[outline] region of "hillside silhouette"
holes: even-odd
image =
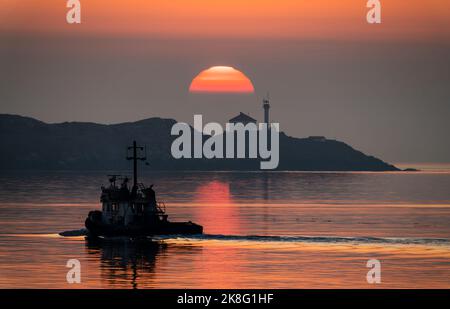
[[[170,150],[172,142],[176,137],[170,135],[171,128],[177,121],[173,119],[151,118],[138,121],[109,125],[81,122],[69,122],[50,124],[32,118],[13,115],[0,114],[0,170],[110,170],[129,169],[129,162],[123,159],[126,155],[126,148],[132,139],[147,147],[147,155],[149,164],[145,169],[156,170],[260,170],[260,159],[173,159]],[[343,142],[319,138],[292,138],[281,131],[280,136],[280,162],[277,170],[310,171],[397,171],[396,167],[354,149]]]

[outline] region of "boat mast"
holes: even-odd
[[[127,156],[127,160],[133,160],[133,189],[137,189],[137,160],[142,160],[140,161],[146,160],[146,157],[145,156],[141,157],[138,157],[138,153],[137,155],[138,150],[144,151],[144,147],[137,146],[137,145],[136,141],[133,141],[133,146],[128,147],[128,150],[133,150],[133,155],[131,156]]]

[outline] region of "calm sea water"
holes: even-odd
[[[100,208],[99,200],[100,186],[107,184],[106,172],[46,172],[1,174],[0,182],[0,288],[277,288],[393,288],[413,288],[450,287],[450,172],[435,170],[431,172],[403,173],[379,173],[221,172],[149,173],[142,175],[142,181],[148,184],[154,183],[159,199],[165,202],[170,220],[193,221],[204,226],[205,235],[196,237],[162,237],[152,242],[121,239],[102,241],[88,241],[83,237],[59,237],[58,232],[80,229],[89,210]],[[366,282],[366,264],[369,259],[378,259],[382,266],[382,283],[375,286]],[[68,284],[66,280],[66,261],[77,258],[81,263],[81,284]]]

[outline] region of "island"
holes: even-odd
[[[259,160],[251,159],[176,159],[171,156],[171,144],[176,137],[171,135],[171,129],[177,120],[155,117],[133,122],[114,124],[103,124],[80,122],[46,123],[33,118],[6,114],[0,114],[0,170],[124,170],[128,168],[127,162],[123,160],[125,150],[124,145],[128,145],[131,140],[136,140],[146,147],[148,163],[145,168],[151,170],[172,170],[183,171],[187,170],[248,171],[259,170]],[[276,170],[285,171],[400,171],[397,167],[355,149],[343,142],[319,136],[300,138],[290,136],[280,131],[280,162]]]

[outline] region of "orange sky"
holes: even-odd
[[[66,1],[42,0],[0,0],[0,32],[23,32],[56,33],[69,31],[93,34],[116,35],[138,35],[172,37],[197,37],[300,38],[313,39],[330,38],[355,39],[371,37],[389,39],[411,39],[450,38],[450,2],[446,0],[408,0],[382,1],[382,25],[368,25],[365,20],[367,10],[365,0],[226,0],[108,0],[82,1],[82,25],[69,25],[65,24]]]

